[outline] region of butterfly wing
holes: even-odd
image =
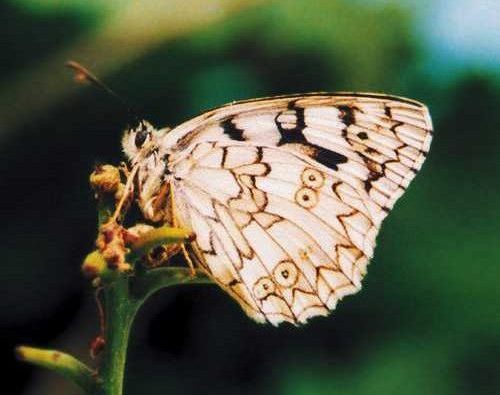
[[[258,321],[303,323],[310,317],[327,314],[343,296],[357,292],[375,245],[375,238],[382,221],[423,163],[431,142],[431,123],[427,110],[423,105],[403,99],[369,95],[315,95],[272,99],[237,104],[212,111],[176,128],[174,132],[183,134],[178,143],[180,155],[174,162],[173,168],[176,202],[181,220],[195,232],[197,239],[191,246],[192,253],[211,277],[237,300],[251,317]]]

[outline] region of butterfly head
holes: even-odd
[[[125,130],[122,140],[122,144],[123,150],[127,156],[132,162],[137,161],[141,153],[146,153],[157,146],[158,132],[150,123],[144,120],[140,120],[136,125]]]
[[[156,221],[164,217],[164,213],[157,207],[161,206],[158,200],[166,198],[162,192],[166,163],[164,159],[164,154],[160,153],[161,140],[169,130],[168,128],[158,130],[145,120],[141,120],[136,126],[126,129],[122,139],[122,146],[131,166],[129,177],[132,177],[135,187],[135,196],[146,218]]]

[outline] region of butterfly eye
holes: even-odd
[[[137,148],[141,148],[145,141],[149,133],[146,129],[141,129],[136,133],[135,138],[135,144]]]

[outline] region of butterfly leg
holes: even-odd
[[[194,264],[189,255],[187,251],[186,247],[184,243],[182,243],[181,246],[182,252],[188,264],[190,270],[190,274],[193,278],[195,276],[196,272]]]
[[[172,257],[181,251],[181,244],[165,244],[154,248],[146,257],[146,262],[149,267],[153,268],[163,266],[167,264]]]
[[[124,204],[127,200],[133,191],[133,184],[135,176],[139,168],[139,164],[136,164],[132,169],[128,175],[126,183],[123,189],[123,193],[117,205],[113,214],[108,222],[116,222],[121,213],[122,208]]]

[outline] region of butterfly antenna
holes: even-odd
[[[131,106],[109,87],[98,79],[93,73],[84,66],[77,62],[72,60],[65,62],[65,66],[72,70],[74,73],[74,80],[78,83],[90,83],[103,90],[114,98],[125,107],[129,115],[131,115],[135,123],[139,125],[140,119]],[[137,163],[132,169],[127,178],[127,181],[122,195],[118,203],[110,220],[116,222],[127,199],[133,187],[133,182],[139,167]]]
[[[140,119],[137,115],[137,112],[121,97],[109,87],[98,79],[92,72],[78,62],[70,60],[65,63],[65,66],[72,70],[74,73],[74,78],[75,82],[80,83],[90,83],[97,87],[101,89],[113,97],[119,102],[126,108],[127,112],[133,119],[135,123],[139,123]]]

